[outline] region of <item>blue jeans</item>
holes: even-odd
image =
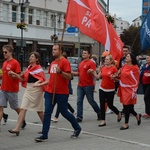
[[[86,97],[89,103],[92,107],[96,113],[100,113],[100,108],[94,99],[94,86],[83,86],[85,87],[78,86],[77,89],[77,118],[82,119],[83,119],[83,102],[85,94],[86,96]]]
[[[75,131],[76,130],[81,129],[81,128],[75,118],[68,110],[68,99],[69,95],[67,94],[55,94],[54,100],[54,104],[52,104],[52,100],[53,94],[47,92],[46,91],[44,95],[45,101],[45,108],[43,124],[42,133],[44,138],[48,138],[48,134],[50,126],[51,121],[51,117],[53,110],[54,107],[56,103],[57,103],[59,110],[64,118],[66,118],[71,124]]]

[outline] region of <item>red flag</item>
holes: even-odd
[[[116,56],[113,54],[118,54],[118,50],[117,50],[116,46],[117,46],[112,36],[110,39],[110,34],[112,31],[108,22],[104,14],[100,5],[97,1],[98,0],[69,0],[66,16],[66,18],[65,22],[70,25],[78,27],[82,33],[100,42],[100,43],[105,46],[105,49],[109,50],[112,54],[112,56],[115,60]],[[112,46],[114,49],[112,50],[117,51],[117,52],[111,52]],[[112,34],[116,37],[115,33]],[[117,59],[118,61],[118,58]]]
[[[116,32],[111,23],[109,25],[109,32],[110,42],[110,46],[109,50],[113,58],[114,59],[118,61],[119,62],[121,57],[123,56],[122,49],[122,48],[124,44],[123,43]]]

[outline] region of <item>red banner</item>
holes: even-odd
[[[106,50],[109,50],[113,57],[113,58],[118,60],[116,54],[120,53],[123,44],[117,35],[115,31],[113,33],[111,26],[113,26],[109,24],[104,14],[100,5],[97,1],[98,0],[69,0],[66,16],[66,20],[65,21],[66,23],[79,28],[82,33],[94,39],[104,45]],[[113,48],[113,53],[112,50],[112,46]],[[113,36],[111,35],[109,34],[113,34]],[[120,48],[119,50],[118,52],[118,48]]]

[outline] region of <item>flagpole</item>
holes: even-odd
[[[52,100],[52,104],[54,104],[54,101],[56,89],[56,85],[58,74],[57,72],[55,77],[54,84],[54,88]],[[62,49],[62,45],[64,36],[65,29],[66,27],[66,23],[64,21],[64,25],[61,39],[60,44],[60,51]],[[59,54],[58,61],[58,65],[59,67],[60,60],[60,56]]]
[[[80,29],[78,32],[78,64],[79,66],[80,58]]]

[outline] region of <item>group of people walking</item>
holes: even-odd
[[[102,127],[106,126],[106,118],[105,114],[106,110],[106,104],[117,116],[117,122],[120,122],[122,118],[122,113],[113,105],[116,86],[119,81],[118,91],[118,95],[123,106],[123,112],[125,117],[125,121],[123,125],[119,130],[125,130],[129,128],[129,119],[130,113],[136,117],[137,121],[137,125],[141,125],[141,114],[136,113],[134,109],[137,99],[137,91],[139,83],[140,76],[140,72],[136,58],[130,51],[129,47],[125,45],[123,49],[124,56],[121,58],[120,62],[119,67],[116,67],[114,61],[112,57],[109,53],[105,56],[103,64],[100,67],[97,74],[96,67],[96,63],[91,60],[91,55],[90,50],[83,50],[82,55],[82,60],[79,65],[77,72],[71,71],[71,67],[69,61],[65,58],[63,54],[62,45],[54,44],[52,49],[52,53],[54,60],[50,65],[48,72],[50,74],[50,78],[46,79],[42,68],[40,65],[40,54],[34,51],[29,54],[29,65],[23,74],[21,74],[20,66],[18,62],[12,57],[13,50],[12,46],[8,45],[3,46],[3,53],[5,60],[2,67],[2,73],[0,76],[2,80],[2,84],[0,92],[0,123],[4,112],[4,107],[7,107],[7,102],[9,102],[11,108],[15,110],[18,114],[18,120],[15,128],[8,131],[13,134],[16,134],[18,137],[20,133],[20,129],[22,122],[25,127],[25,120],[26,110],[36,111],[43,125],[42,127],[41,136],[35,138],[34,140],[37,142],[47,141],[51,122],[51,118],[54,107],[57,102],[57,119],[59,112],[70,122],[74,130],[73,135],[72,133],[71,138],[77,138],[81,131],[81,127],[78,123],[82,122],[84,117],[83,112],[83,107],[84,97],[85,95],[89,103],[95,112],[97,116],[97,120],[102,120],[98,127]],[[70,93],[69,88],[73,76],[78,76],[79,81],[77,88],[77,115],[76,119],[74,115],[74,108],[70,113],[68,110],[69,106],[68,99]],[[150,89],[148,84],[150,75],[149,70],[150,56],[147,56],[147,64],[142,68],[141,79],[144,85],[144,92],[145,94],[144,99],[146,108],[146,112],[149,116],[150,114],[148,98],[148,93]],[[99,87],[99,97],[100,107],[94,99],[95,79],[96,78],[101,80]],[[23,86],[27,88],[26,89],[22,99],[21,107],[18,106],[18,100],[19,82],[20,80]],[[44,98],[45,100],[45,107],[44,104]]]

